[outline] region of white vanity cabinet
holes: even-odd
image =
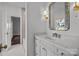
[[[70,48],[65,48],[65,47],[58,44],[52,40],[50,40],[50,39],[45,37],[41,35],[35,35],[35,55],[38,56],[70,56],[76,55],[78,54],[70,53],[74,51],[71,51],[72,49],[69,51],[67,50]]]
[[[55,54],[55,50],[56,50],[54,46],[52,46],[47,42],[40,38],[39,40],[39,37],[35,36],[35,55],[38,56],[54,56]]]

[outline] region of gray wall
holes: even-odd
[[[27,24],[28,22],[27,27],[27,39],[28,37],[27,46],[27,52],[28,56],[33,56],[34,54],[34,33],[41,32],[46,32],[46,23],[42,21],[41,20],[41,9],[46,7],[47,5],[47,3],[43,2],[35,2],[37,3],[34,2],[30,3],[32,2],[28,3],[27,4],[28,8],[27,12],[28,10],[28,19]]]

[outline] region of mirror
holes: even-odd
[[[50,3],[48,7],[50,8],[48,8],[49,12],[49,26],[50,30],[64,31],[65,31],[69,30],[70,26],[70,6],[69,2],[54,2]]]

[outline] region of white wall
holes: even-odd
[[[42,21],[41,20],[41,10],[42,8],[46,8],[47,4],[48,3],[42,2],[35,2],[37,3],[33,2],[32,3],[31,2],[27,3],[27,5],[28,6],[27,9],[28,9],[27,12],[28,16],[27,17],[27,53],[29,56],[33,56],[34,54],[34,33],[41,32],[46,32],[46,23]]]

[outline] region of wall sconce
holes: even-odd
[[[74,9],[75,11],[79,11],[79,3],[77,2],[75,2],[74,5]]]
[[[42,20],[46,22],[47,22],[48,18],[48,11],[43,9],[41,10]]]
[[[73,8],[75,13],[75,17],[78,17],[79,7],[79,2],[75,2],[73,5]]]

